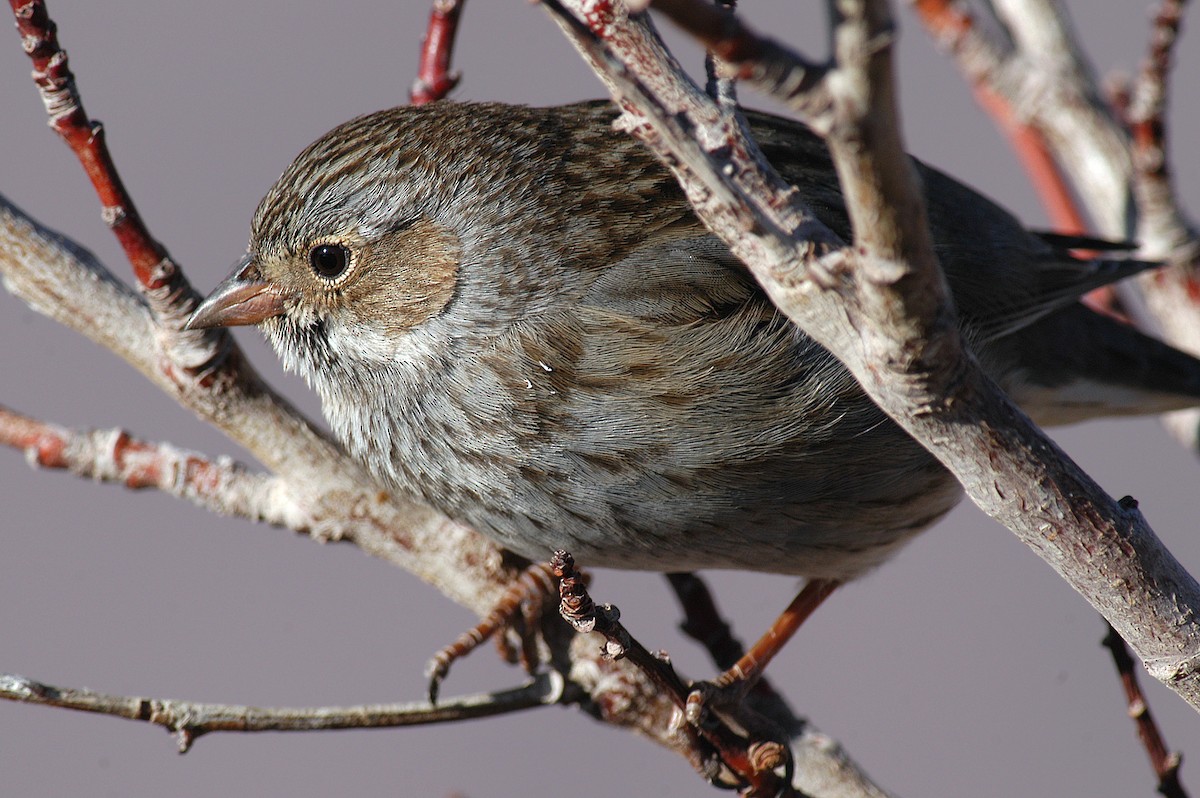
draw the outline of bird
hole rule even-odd
[[[190,328],[258,324],[287,369],[299,373],[320,396],[324,416],[347,453],[390,489],[427,504],[535,562],[562,548],[586,565],[665,572],[728,568],[805,577],[813,607],[832,589],[877,567],[961,500],[962,490],[946,469],[872,402],[841,362],[780,314],[729,248],[697,218],[672,174],[640,144],[612,128],[618,110],[602,100],[548,108],[442,101],[370,113],[338,126],[305,149],[266,194],[254,214],[248,250],[233,272],[194,312]],[[1040,425],[1065,424],[1105,416],[1162,412],[1200,404],[1200,361],[1078,302],[1080,295],[1153,266],[1097,239],[1034,232],[982,194],[914,158],[939,263],[952,292],[963,336],[989,375]],[[826,226],[848,242],[854,237],[836,174],[825,143],[800,122],[746,110],[749,127],[766,157]]]

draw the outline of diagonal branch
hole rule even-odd
[[[1113,240],[1139,240],[1144,258],[1165,260],[1178,266],[1121,285],[1116,289],[1134,320],[1145,329],[1158,330],[1167,341],[1190,352],[1200,352],[1200,325],[1195,323],[1197,290],[1193,274],[1200,254],[1198,226],[1183,213],[1168,179],[1167,154],[1159,135],[1165,126],[1160,115],[1165,97],[1167,73],[1183,4],[1164,0],[1152,30],[1146,65],[1139,77],[1132,138],[1103,97],[1061,3],[1050,0],[992,0],[991,5],[1009,37],[1003,45],[985,37],[958,0],[912,0],[926,25],[951,53],[980,96],[993,98],[983,104],[991,113],[1013,117],[1048,149],[1054,165],[1049,171],[1064,172],[1098,231]],[[1174,435],[1192,449],[1200,447],[1200,414],[1190,410],[1167,418]],[[1061,195],[1043,193],[1043,203],[1052,210],[1065,204]]]
[[[10,0],[23,48],[33,63],[33,77],[40,93],[52,128],[74,152],[93,186],[102,205],[102,217],[117,238],[131,264],[138,283],[149,299],[151,310],[159,320],[174,320],[172,327],[176,331],[199,298],[162,244],[151,236],[118,173],[106,143],[103,126],[87,117],[66,53],[59,45],[56,25],[49,17],[43,0]],[[183,348],[197,335],[183,334]]]
[[[629,41],[656,38],[641,18],[605,12],[606,3],[572,2],[573,15],[556,17],[634,121],[629,124],[673,168],[701,217],[744,261],[780,309],[844,361],[875,402],[948,466],[978,506],[1017,534],[1120,630],[1154,675],[1200,709],[1200,628],[1194,608],[1200,607],[1200,587],[1152,534],[1132,501],[1116,503],[1002,395],[963,349],[946,314],[934,261],[919,235],[911,235],[912,188],[904,185],[902,159],[888,159],[897,139],[887,67],[889,24],[883,3],[844,3],[836,41],[839,98],[832,105],[841,116],[816,127],[831,130],[830,143],[843,182],[864,180],[844,186],[853,219],[882,220],[869,236],[857,220],[854,227],[864,246],[818,258],[797,227],[778,223],[779,179],[758,160],[740,159],[754,148],[669,61],[655,58],[654,48],[630,50]],[[771,189],[744,208],[732,207],[729,201],[755,180]],[[836,278],[819,284],[809,277],[823,273]],[[696,133],[690,142],[680,140],[683,132]],[[784,212],[801,214],[785,203]]]

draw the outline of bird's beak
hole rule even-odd
[[[284,296],[261,278],[259,271],[248,254],[237,265],[230,276],[215,288],[211,294],[202,302],[185,324],[185,329],[201,329],[256,324],[285,312]]]

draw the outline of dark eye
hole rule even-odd
[[[342,275],[346,270],[350,262],[350,252],[345,246],[338,244],[321,244],[313,248],[310,252],[310,263],[313,270],[318,276],[327,279],[334,279]]]

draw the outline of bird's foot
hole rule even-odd
[[[463,658],[488,639],[494,637],[502,658],[511,663],[519,663],[528,672],[532,672],[539,662],[538,637],[541,617],[546,598],[557,597],[556,578],[545,562],[529,565],[510,585],[485,618],[434,655],[427,668],[429,701],[436,704],[441,684],[453,663]]]
[[[707,780],[716,785],[740,790],[742,795],[754,798],[790,795],[793,762],[786,735],[779,726],[749,707],[743,700],[753,681],[725,679],[725,674],[716,681],[685,685],[664,653],[650,653],[620,622],[620,612],[611,605],[594,603],[574,566],[572,555],[559,551],[551,562],[551,567],[559,579],[560,613],[580,633],[596,632],[604,636],[603,654],[613,659],[627,659],[636,666],[673,701],[680,711],[680,723],[685,724],[695,747],[693,762]]]

